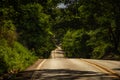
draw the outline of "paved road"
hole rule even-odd
[[[43,79],[44,80],[120,80],[120,79],[116,79],[116,76],[110,75],[112,73],[109,73],[105,70],[95,66],[95,65],[90,64],[86,62],[85,63],[83,58],[82,60],[80,59],[70,59],[64,58],[63,51],[59,50],[61,49],[57,49],[53,51],[52,51],[51,55],[51,59],[45,59],[42,64],[37,68],[41,70],[41,71],[36,72],[36,74],[40,74],[42,75],[38,78],[41,80]],[[120,68],[120,63],[116,61],[100,60],[98,60],[84,59],[89,61],[95,63],[97,63],[99,65],[101,65],[106,68],[113,69],[117,71],[119,74]]]
[[[51,57],[50,59],[45,59],[41,62],[40,60],[40,64],[35,68],[37,69],[32,71],[31,70],[31,75],[29,70],[28,73],[29,71],[29,75],[23,78],[23,80],[26,79],[31,80],[120,80],[120,78],[117,77],[119,77],[118,74],[120,75],[120,62],[118,61],[102,60],[83,59],[72,59],[64,58],[63,52],[64,53],[60,48],[58,48],[53,51],[52,50]],[[31,78],[33,79],[28,79],[28,76],[30,77],[29,78],[33,77]],[[116,75],[116,73],[118,73],[117,76]],[[111,75],[114,74],[115,74],[115,75]]]

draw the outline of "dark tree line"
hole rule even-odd
[[[65,55],[68,57],[75,57],[94,58],[106,58],[115,59],[119,59],[120,51],[120,35],[119,37],[120,32],[119,21],[120,21],[119,17],[120,13],[120,6],[119,8],[120,2],[117,0],[67,0],[65,1],[63,0],[63,3],[67,5],[67,7],[63,9],[64,8],[59,9],[58,7],[55,12],[56,13],[56,17],[53,19],[57,22],[53,24],[53,32],[58,36],[55,38],[59,39],[61,39],[57,42],[62,41],[62,46],[66,53]]]
[[[119,1],[109,0],[77,0],[79,1],[75,1],[65,9],[66,11],[65,17],[69,19],[68,20],[66,19],[61,23],[65,23],[59,27],[68,27],[66,28],[70,30],[68,31],[67,29],[67,35],[66,33],[63,39],[63,47],[66,51],[66,55],[69,57],[75,57],[76,54],[78,58],[79,57],[99,58],[103,58],[108,57],[111,55],[112,55],[111,57],[119,58],[118,55],[120,55],[120,35],[119,37],[120,32],[120,28],[119,24],[120,18],[119,20],[120,6],[119,8],[120,3]],[[67,17],[69,14],[69,18]],[[77,33],[78,31],[78,35]],[[70,42],[69,40],[70,38]],[[86,37],[88,38],[85,38]],[[84,56],[81,56],[82,55]]]
[[[17,72],[25,69],[26,68],[39,58],[48,58],[50,54],[51,50],[55,48],[54,43],[54,42],[52,39],[53,34],[50,29],[51,29],[51,25],[50,20],[51,16],[48,14],[47,13],[47,4],[50,3],[49,1],[45,0],[25,0],[27,1],[21,0],[1,0],[0,3],[0,76],[2,73],[11,72]]]

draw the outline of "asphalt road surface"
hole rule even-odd
[[[28,71],[22,72],[20,73],[24,75],[24,76],[23,77],[17,76],[19,77],[15,79],[17,80],[21,80],[19,79],[26,80],[120,80],[120,62],[118,61],[102,60],[83,59],[77,59],[73,58],[75,59],[64,58],[64,51],[63,51],[59,48],[56,49],[51,52],[51,58],[49,59],[44,59],[36,64],[39,64],[32,70],[31,68],[30,72],[28,68]],[[25,74],[27,75],[25,77],[24,73]]]

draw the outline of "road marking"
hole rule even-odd
[[[44,64],[47,59],[45,59],[37,66],[36,70],[39,70],[43,64]],[[35,80],[34,77],[35,79],[35,74],[38,72],[34,71],[32,75],[30,80]]]
[[[40,69],[43,64],[45,63],[46,59],[44,59],[37,67],[36,69]]]
[[[82,61],[89,63],[90,65],[95,67],[101,71],[105,73],[109,73],[109,74],[114,76],[112,77],[116,77],[120,79],[120,75],[114,71],[110,69],[108,69],[104,67],[101,65],[99,65],[95,63],[88,61],[89,60],[79,59]]]

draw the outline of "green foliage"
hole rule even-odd
[[[29,4],[23,5],[20,7],[21,11],[21,14],[20,12],[18,17],[19,19],[19,23],[17,22],[18,23],[17,30],[18,34],[20,35],[19,37],[19,41],[26,46],[31,50],[33,50],[33,48],[36,54],[37,55],[42,58],[45,57],[49,57],[49,56],[51,49],[53,49],[54,46],[51,40],[51,36],[52,36],[51,32],[49,28],[50,28],[49,17],[51,17],[43,12],[43,8],[40,4],[36,3],[32,3],[34,4]]]
[[[9,47],[7,41],[5,39],[1,39],[3,40],[0,40],[0,43],[2,42],[2,44],[0,44],[0,61],[1,61],[0,65],[1,63],[0,70],[0,74],[4,72],[15,72],[20,71],[25,69],[34,62],[37,58],[36,56],[35,58],[35,55],[29,51],[19,43],[18,42],[14,42],[14,43],[13,47]]]
[[[16,33],[16,29],[14,23],[12,19],[9,19],[13,16],[11,15],[14,11],[12,7],[9,8],[4,8],[0,9],[0,12],[2,16],[0,16],[0,38],[4,38],[9,42],[7,43],[11,44],[15,41],[17,37]]]
[[[110,54],[110,50],[107,50],[111,48],[111,45],[109,44],[104,43],[100,42],[99,44],[101,45],[95,47],[93,50],[91,58],[101,59],[105,54]]]
[[[89,46],[91,48],[92,52],[90,52],[91,54],[90,53],[91,57],[92,58],[102,58],[105,54],[109,54],[113,51],[109,48],[112,48],[112,46],[108,40],[109,40],[109,39],[108,35],[105,34],[108,32],[104,29],[99,28],[99,29],[89,31],[88,34],[90,37],[90,39],[86,41],[88,42],[86,43],[88,47]]]
[[[3,20],[2,24],[4,25],[1,25],[0,30],[0,38],[5,38],[9,43],[10,44],[11,44],[15,41],[17,36],[16,37],[16,32],[15,27],[11,20]]]
[[[66,54],[64,54],[68,57],[83,57],[81,58],[89,57],[88,50],[89,52],[89,49],[86,44],[86,42],[89,38],[89,36],[85,33],[83,29],[75,31],[68,31],[64,37],[62,45],[62,48],[65,50]]]
[[[49,23],[49,20],[50,16],[44,13],[43,6],[42,7],[39,3],[35,3],[38,1],[25,1],[25,3],[18,1],[13,0],[13,1],[8,0],[6,1],[7,0],[0,2],[0,66],[0,75],[5,72],[15,72],[20,71],[25,69],[30,65],[39,57],[36,56],[39,56],[41,58],[48,58],[50,54],[50,52],[54,47],[54,45],[51,39],[51,38],[53,34],[50,30],[51,23]],[[41,4],[43,4],[42,2]]]
[[[118,19],[118,17],[120,13],[120,4],[116,1],[111,1],[105,0],[107,1],[85,0],[79,0],[77,1],[73,1],[70,5],[69,1],[68,4],[69,4],[67,8],[61,11],[61,12],[66,14],[62,15],[63,17],[58,20],[62,19],[62,21],[58,22],[53,28],[58,29],[62,28],[67,31],[66,32],[65,35],[63,39],[63,43],[62,45],[66,52],[68,56],[68,57],[72,57],[79,53],[82,52],[81,55],[84,55],[84,51],[81,50],[87,50],[86,55],[87,53],[87,57],[94,58],[104,58],[105,56],[114,55],[120,54],[119,45],[120,47],[120,35],[119,37],[120,31],[120,26],[119,28],[120,19]],[[84,29],[84,31],[87,35],[88,36],[87,40],[82,37],[81,38],[79,34],[80,39],[74,39],[76,38],[74,34],[76,31],[76,34],[79,28],[80,30]],[[79,57],[81,56],[77,55],[75,56]],[[64,19],[63,20],[62,18],[64,17]],[[70,30],[70,31],[67,30],[71,29]],[[81,44],[82,42],[82,46]],[[74,35],[74,38],[73,36]]]

